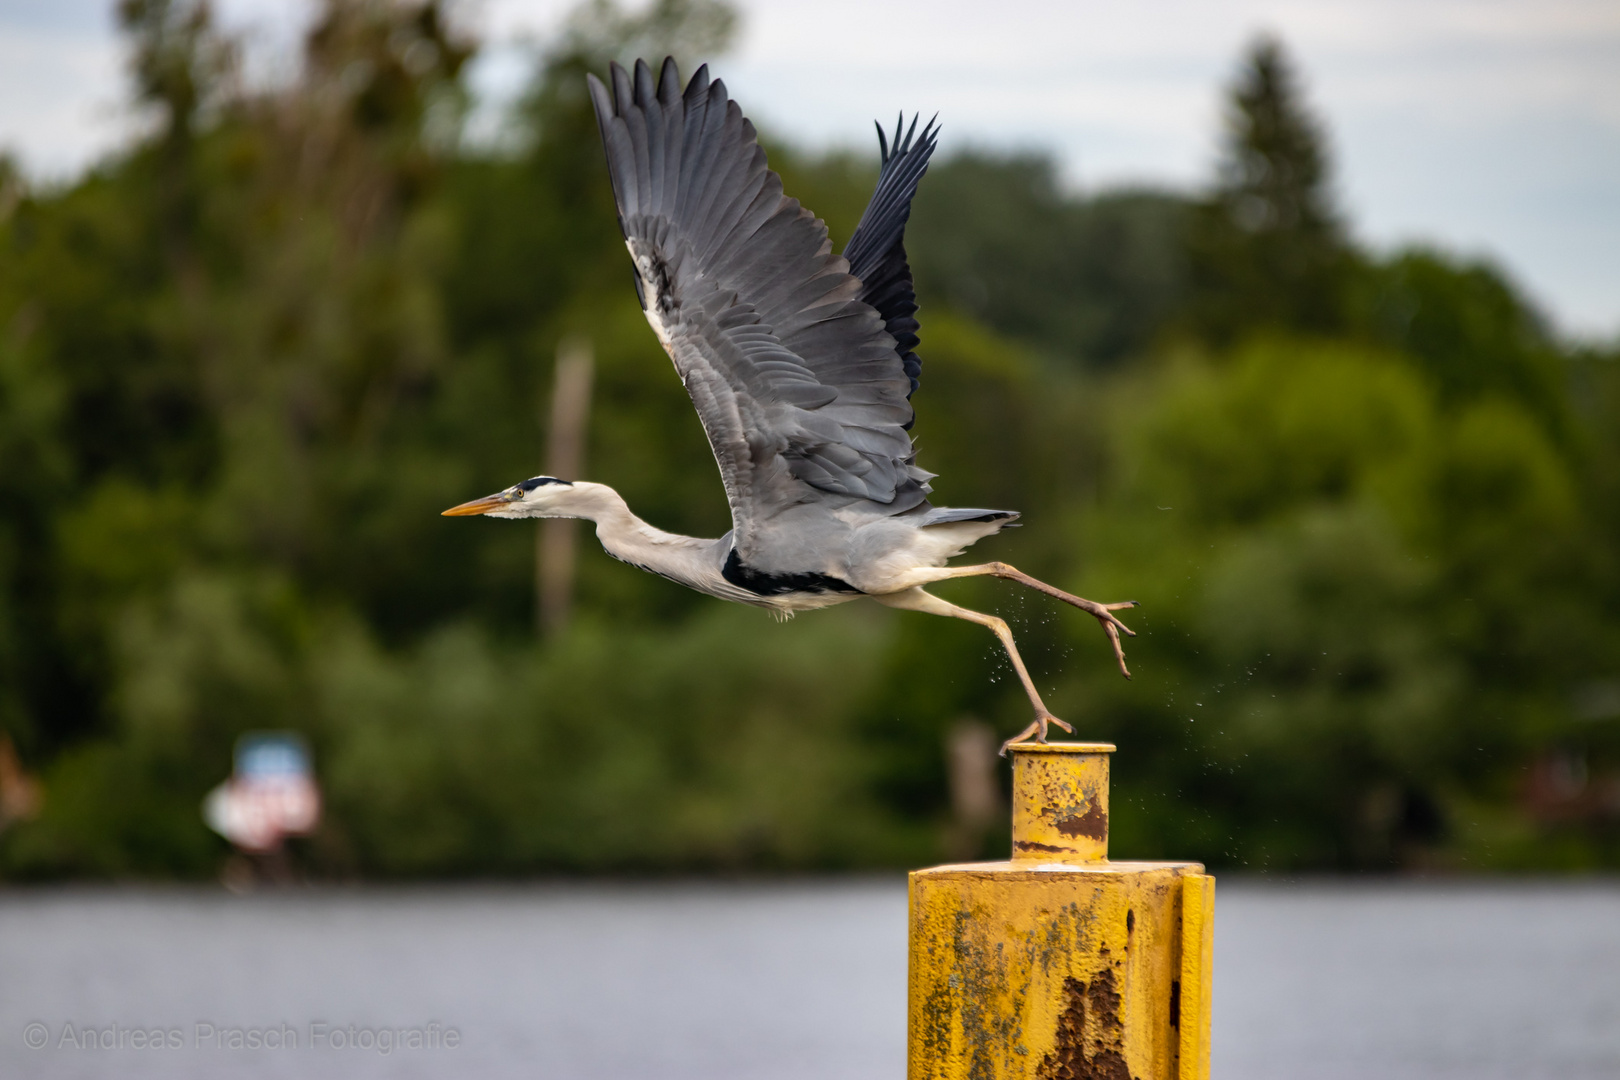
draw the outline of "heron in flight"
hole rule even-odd
[[[658,76],[640,60],[632,73],[613,63],[609,85],[588,77],[636,289],[649,324],[671,359],[695,407],[717,460],[730,507],[733,529],[716,540],[667,533],[634,516],[619,493],[602,484],[540,476],[444,511],[447,516],[590,519],[607,554],[708,595],[772,610],[783,617],[867,597],[890,607],[962,619],[990,628],[1004,647],[1034,709],[1034,720],[1007,744],[1032,737],[1045,742],[1049,723],[1073,730],[1048,710],[1026,670],[1006,621],[936,598],[925,587],[950,579],[986,575],[1013,580],[1080,608],[1097,619],[1110,640],[1121,672],[1128,678],[1120,634],[1134,635],[1113,613],[1135,603],[1102,604],[1074,596],[999,561],[952,568],[946,562],[1016,520],[1015,511],[935,507],[928,500],[932,475],[918,467],[910,432],[919,374],[917,304],[903,243],[910,205],[936,144],[937,128],[896,127],[892,141],[878,128],[882,165],[875,192],[842,256],[832,254],[826,224],[785,194],[748,120],[704,65],[682,89],[674,59],[666,59]]]

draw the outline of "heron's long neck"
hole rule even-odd
[[[702,590],[719,573],[710,551],[717,542],[662,531],[637,517],[618,493],[606,485],[587,482],[575,482],[564,508],[569,515],[595,522],[597,536],[607,553],[620,560]]]

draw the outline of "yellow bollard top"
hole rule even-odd
[[[1094,754],[1103,754],[1115,752],[1118,747],[1113,743],[1067,742],[1049,742],[1043,743],[1027,742],[1011,744],[1007,749],[1012,753]]]
[[[1008,748],[1013,760],[1012,825],[1012,861],[1019,862],[1106,863],[1107,857],[1109,798],[1109,755],[1117,748],[1111,743],[1017,743]]]

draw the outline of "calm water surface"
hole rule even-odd
[[[0,893],[0,1077],[166,1078],[515,1077],[567,1080],[901,1078],[904,1074],[905,887],[900,879],[811,883],[563,886],[295,892],[239,898],[220,892],[18,890]],[[1225,880],[1218,901],[1213,1073],[1228,1080],[1620,1077],[1620,884],[1322,884],[1288,886]]]

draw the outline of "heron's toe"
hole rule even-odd
[[[1011,746],[1025,741],[1032,736],[1039,734],[1037,741],[1045,742],[1044,730],[1041,723],[1038,719],[1018,734],[1010,738],[1003,743],[999,751],[999,756],[1005,757]]]

